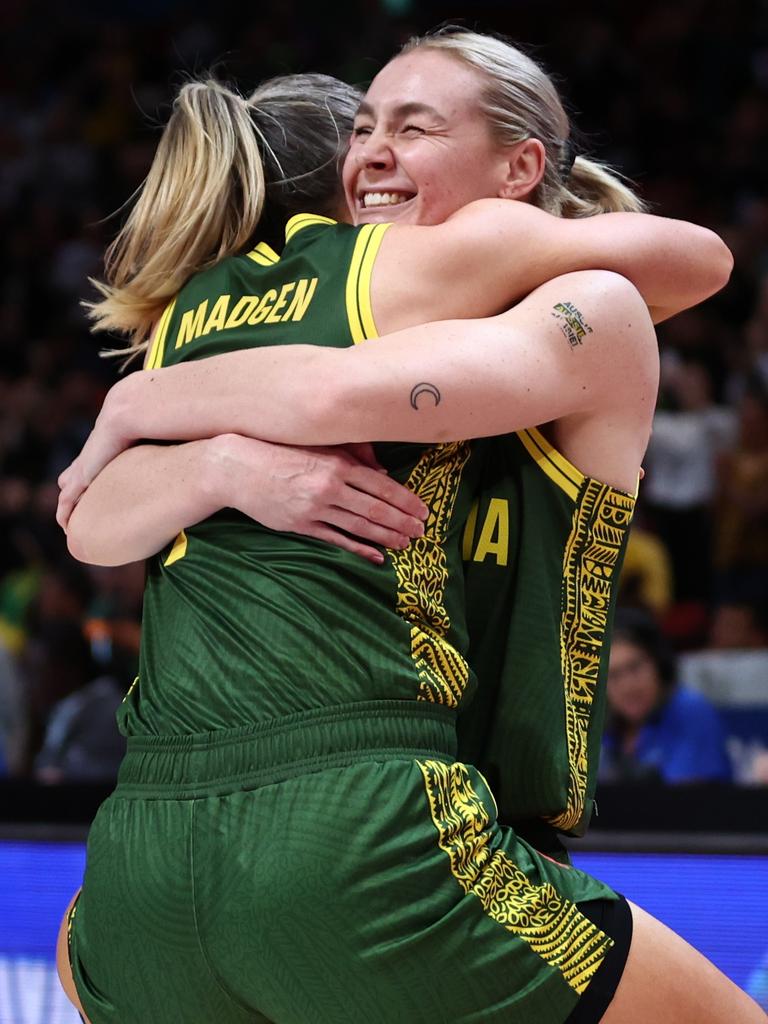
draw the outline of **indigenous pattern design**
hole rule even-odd
[[[424,535],[411,541],[407,550],[388,551],[397,575],[396,612],[411,624],[411,652],[420,681],[418,698],[456,708],[466,687],[469,672],[467,662],[447,640],[450,620],[444,601],[448,572],[447,558],[443,546],[450,527],[463,469],[470,455],[468,442],[456,442],[427,449],[410,474],[406,486],[420,497],[429,508]]]
[[[460,763],[447,764],[435,761],[418,762],[424,778],[433,821],[438,831],[440,848],[449,856],[452,873],[465,893],[477,896],[487,914],[511,933],[528,943],[533,951],[552,967],[560,971],[568,985],[581,995],[614,942],[579,911],[575,904],[561,896],[550,882],[535,884],[514,864],[504,850],[491,848],[491,816],[473,789],[467,767]]]
[[[607,620],[616,567],[622,545],[630,525],[635,502],[631,496],[587,477],[578,497],[563,561],[563,595],[560,637],[569,763],[569,790],[566,810],[550,820],[557,828],[567,831],[575,827],[583,817],[588,773],[588,733],[592,704],[599,677],[601,656],[604,650]]]

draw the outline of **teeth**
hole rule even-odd
[[[397,193],[381,193],[372,192],[366,193],[362,197],[362,203],[365,208],[377,207],[389,205],[397,205],[407,201],[409,197],[405,195]]]

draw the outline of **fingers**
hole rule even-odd
[[[374,473],[368,467],[358,466],[350,469],[346,477],[348,483],[352,488],[356,489],[365,497],[376,499],[418,521],[423,522],[429,513],[427,507],[418,496],[384,473]],[[378,518],[376,513],[372,518]]]
[[[67,525],[72,511],[73,506],[71,502],[65,499],[62,493],[59,497],[56,514],[56,520],[59,526],[66,532]]]
[[[59,526],[66,532],[70,516],[84,489],[77,481],[77,475],[74,469],[75,462],[59,476],[57,483],[60,489],[56,515],[56,520]]]
[[[403,549],[410,543],[410,535],[388,527],[342,508],[330,508],[324,514],[324,519],[328,524],[339,528],[363,540],[369,541],[386,548]]]
[[[324,524],[314,524],[314,526],[306,531],[306,535],[338,547],[377,565],[383,564],[384,556],[381,551],[361,543],[343,534]]]
[[[332,502],[330,513],[337,512],[344,515],[345,521],[341,523],[339,514],[330,519],[328,513],[323,513],[323,519],[366,538],[390,547],[401,547],[405,545],[398,543],[398,538],[409,538],[422,536],[424,532],[424,524],[421,518],[408,514],[379,498],[358,490],[354,487],[346,486]],[[376,531],[386,530],[386,534],[373,536],[369,529],[374,527]]]

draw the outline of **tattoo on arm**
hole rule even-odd
[[[419,400],[422,395],[428,395],[433,401],[435,406],[439,405],[441,400],[441,393],[435,385],[427,382],[420,382],[413,387],[410,394],[410,403],[413,409],[418,410],[419,406]]]
[[[592,332],[592,328],[587,324],[581,311],[571,302],[559,302],[553,308],[551,315],[558,320],[558,325],[572,348],[581,344],[584,337]]]

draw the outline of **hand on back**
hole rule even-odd
[[[380,548],[405,548],[412,538],[422,534],[426,507],[412,492],[389,477],[377,462],[371,444],[353,444],[335,447],[295,447],[272,444],[229,433],[214,440],[219,492],[222,505],[233,507],[271,529],[295,533],[325,541],[377,564],[385,560]]]

